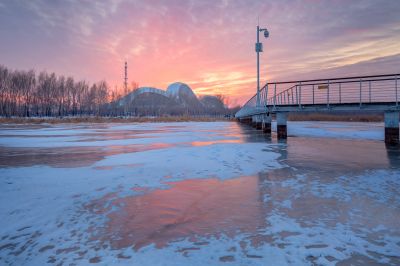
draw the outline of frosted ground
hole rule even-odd
[[[284,143],[277,143],[275,135],[269,138],[250,128],[234,123],[215,122],[211,123],[160,123],[136,124],[0,125],[0,265],[86,265],[90,263],[97,265],[337,265],[400,265],[400,157],[398,148],[386,148],[383,142],[383,125],[378,123],[350,123],[296,122],[289,123],[289,140]]]

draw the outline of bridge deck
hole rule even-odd
[[[298,113],[305,112],[352,112],[356,113],[363,112],[375,112],[396,111],[400,111],[400,106],[396,106],[396,102],[387,102],[385,103],[365,103],[360,106],[359,104],[346,103],[342,104],[331,104],[328,106],[325,104],[307,104],[299,106],[290,104],[286,105],[269,106],[261,108],[254,108],[248,112],[246,116],[256,115],[268,113],[287,112],[294,112]]]

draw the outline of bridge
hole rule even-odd
[[[276,115],[277,127],[277,135],[278,139],[287,139],[287,113],[316,112],[333,112],[338,113],[343,112],[356,114],[362,112],[379,112],[384,114],[385,128],[385,142],[389,144],[399,144],[399,121],[400,105],[399,107],[400,94],[398,81],[400,74],[388,74],[386,75],[364,76],[359,76],[336,78],[293,81],[277,82],[271,82],[267,83],[251,98],[247,101],[244,105],[234,116],[241,122],[248,123],[270,135],[271,129],[272,114]]]

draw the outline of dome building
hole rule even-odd
[[[166,94],[170,97],[178,99],[181,98],[187,98],[185,97],[192,98],[197,98],[196,96],[188,85],[185,84],[180,82],[176,82],[171,84],[170,84],[167,89]]]
[[[166,91],[166,93],[169,97],[174,99],[182,105],[186,107],[190,107],[190,109],[194,112],[199,112],[203,109],[204,109],[202,105],[190,87],[186,84],[180,82],[176,82],[169,85]]]
[[[222,109],[216,98],[212,96],[206,97],[202,97],[201,102],[197,97],[189,86],[181,82],[176,82],[169,85],[166,91],[157,88],[149,87],[142,87],[135,90],[122,98],[118,102],[119,106],[125,110],[124,113],[136,115],[176,115],[189,114],[194,115],[198,114],[213,113]]]

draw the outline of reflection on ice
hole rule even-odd
[[[170,183],[170,188],[150,192],[140,196],[116,197],[110,199],[109,195],[87,206],[93,212],[104,213],[111,209],[115,209],[107,214],[109,220],[104,229],[100,230],[98,238],[103,240],[110,241],[112,247],[118,249],[132,246],[137,249],[150,244],[154,244],[158,247],[163,247],[171,241],[188,238],[195,242],[197,237],[203,237],[211,235],[224,235],[232,236],[239,233],[254,232],[265,227],[265,209],[259,197],[257,179],[253,177],[246,177],[222,181],[215,179],[188,180]]]
[[[322,175],[324,174],[331,177],[337,176],[337,173],[361,172],[369,169],[385,169],[389,167],[391,163],[399,165],[400,161],[396,162],[388,156],[384,143],[380,141],[350,140],[346,140],[326,138],[318,138],[296,137],[289,140],[280,150],[283,159],[291,166],[300,170],[309,171],[313,170]],[[400,154],[398,150],[391,155]]]
[[[0,147],[0,167],[23,167],[39,165],[48,165],[54,167],[65,167],[72,168],[76,167],[89,166],[110,156],[118,154],[133,153],[153,150],[164,149],[172,146],[171,144],[163,143],[154,143],[146,145],[134,144],[125,146],[121,145],[111,145],[104,147],[93,146],[77,147],[41,148],[6,147]]]
[[[114,250],[132,247],[136,250],[148,245],[163,248],[181,240],[188,240],[196,247],[199,242],[207,244],[209,240],[223,236],[234,239],[241,235],[241,249],[226,253],[233,258],[239,254],[246,254],[265,249],[278,247],[283,254],[290,255],[295,250],[302,250],[310,262],[321,263],[328,261],[336,263],[357,253],[356,258],[366,261],[381,261],[385,258],[392,263],[400,263],[400,257],[395,256],[400,247],[397,242],[400,238],[400,233],[397,226],[400,215],[400,207],[398,199],[400,182],[396,175],[380,172],[372,172],[368,175],[348,177],[340,176],[333,182],[332,178],[315,178],[305,175],[299,175],[297,170],[285,168],[253,176],[236,178],[223,181],[216,179],[187,180],[169,183],[169,188],[154,190],[140,195],[130,196],[108,195],[91,203],[87,207],[90,212],[107,214],[108,220],[104,227],[97,229],[93,234],[95,240],[110,244]],[[185,254],[193,252],[200,247],[193,248],[185,248]],[[256,255],[259,260],[264,256]]]

